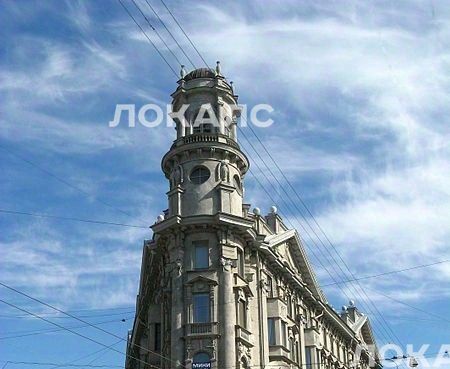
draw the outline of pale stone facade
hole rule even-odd
[[[380,365],[368,359],[378,356],[368,319],[352,305],[339,314],[330,307],[317,281],[297,232],[286,227],[274,208],[266,217],[243,202],[244,177],[249,167],[249,161],[238,146],[236,134],[236,113],[231,107],[238,102],[231,86],[217,70],[199,69],[181,77],[173,97],[174,112],[183,104],[191,104],[186,114],[189,125],[177,124],[177,138],[162,161],[162,167],[170,186],[168,194],[169,208],[152,227],[155,236],[144,244],[140,284],[135,321],[128,339],[126,368],[208,368],[223,369],[246,368],[299,368],[324,369],[356,367],[362,369]],[[219,117],[219,126],[193,124],[201,105],[209,102]]]

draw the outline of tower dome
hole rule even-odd
[[[214,71],[212,69],[208,68],[199,68],[190,72],[184,77],[184,81],[189,81],[194,79],[203,78],[214,78],[216,75]]]

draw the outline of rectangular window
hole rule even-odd
[[[274,296],[273,289],[273,280],[269,275],[267,278],[268,297],[271,298]]]
[[[157,353],[158,352],[161,350],[161,324],[159,323],[155,323],[154,328],[154,349]]]
[[[291,360],[295,362],[296,361],[295,357],[294,340],[295,339],[291,338],[289,340],[289,344],[290,356]]]
[[[206,241],[199,241],[193,243],[194,245],[194,268],[197,269],[205,269],[209,268],[209,249],[208,242]]]
[[[273,318],[268,318],[268,337],[269,345],[271,346],[276,345],[275,325],[275,319]]]
[[[307,347],[305,350],[306,358],[305,356],[306,366],[307,369],[311,369],[312,367],[312,355],[311,351],[312,349]]]
[[[287,347],[287,335],[286,322],[282,321],[281,322],[281,333],[282,345],[285,347]]]
[[[243,251],[238,249],[237,254],[238,259],[237,262],[238,274],[242,277],[244,277],[245,268],[245,264],[244,255]]]
[[[208,293],[199,293],[193,295],[193,323],[203,323],[210,322],[210,297]]]
[[[292,317],[292,299],[290,295],[288,295],[287,300],[287,304],[288,316],[291,317]]]
[[[238,322],[241,327],[246,328],[247,328],[247,313],[246,302],[242,300],[239,300],[238,305]]]

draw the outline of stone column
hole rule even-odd
[[[221,280],[219,285],[220,291],[220,312],[219,317],[221,338],[219,358],[220,357],[218,368],[221,369],[232,369],[236,367],[236,345],[235,338],[236,310],[235,299],[233,287],[233,281],[232,260],[221,257],[220,262],[222,267],[221,276]]]

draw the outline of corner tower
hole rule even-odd
[[[168,193],[169,206],[168,215],[173,216],[211,215],[220,212],[242,216],[243,179],[249,166],[248,160],[239,148],[237,141],[236,123],[239,112],[237,108],[237,97],[233,92],[232,85],[227,82],[220,71],[220,64],[218,63],[215,71],[205,68],[197,69],[187,74],[182,70],[177,90],[172,94],[172,111],[180,114],[173,114],[176,125],[177,138],[162,160],[162,170],[169,181],[170,189]]]

